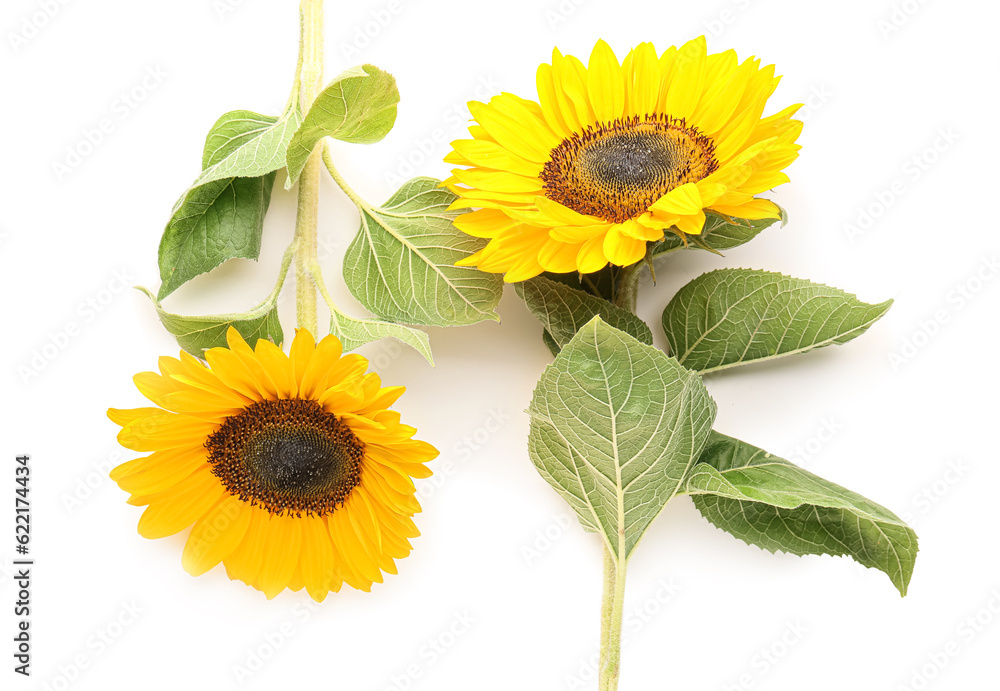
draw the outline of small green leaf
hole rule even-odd
[[[165,311],[152,293],[143,287],[138,287],[140,291],[147,295],[153,303],[161,322],[170,334],[174,335],[179,345],[186,351],[198,357],[203,357],[205,349],[226,345],[226,334],[230,326],[234,327],[252,347],[262,337],[280,345],[283,340],[283,333],[278,316],[275,294],[251,310],[241,313],[198,316],[182,316]]]
[[[456,197],[432,178],[420,177],[408,181],[381,207],[360,206],[361,228],[346,253],[343,266],[344,279],[352,293],[370,312],[389,322],[442,326],[466,325],[485,320],[500,321],[494,311],[502,294],[502,278],[471,267],[458,267],[455,263],[482,248],[486,241],[461,232],[451,223],[457,214],[447,208]]]
[[[385,338],[393,338],[414,348],[433,366],[434,364],[428,336],[425,332],[399,324],[383,321],[367,319],[355,319],[338,312],[331,319],[330,333],[336,336],[341,342],[345,352],[353,350],[365,344]]]
[[[332,80],[315,99],[288,147],[287,160],[288,176],[285,186],[289,189],[298,178],[315,146],[326,136],[353,143],[369,144],[377,142],[384,138],[394,125],[399,94],[394,77],[371,64],[350,68]]]
[[[842,344],[862,334],[890,308],[892,300],[873,305],[862,302],[853,295],[837,289],[776,273],[744,269],[721,269],[701,275],[682,288],[664,309],[662,323],[671,351],[684,366],[705,373],[756,361],[769,360],[833,344]]]
[[[685,492],[692,495],[697,508],[711,523],[744,541],[772,552],[782,551],[798,555],[825,554],[850,556],[865,566],[885,572],[904,596],[914,568],[918,547],[916,533],[892,512],[859,495],[746,443],[713,431],[699,461],[691,470],[685,482]]]
[[[598,315],[609,325],[625,332],[647,345],[653,344],[652,334],[646,323],[636,316],[604,300],[545,277],[540,276],[514,285],[515,289],[532,313],[541,323],[558,348],[566,345],[582,326]]]
[[[786,211],[779,206],[781,219],[771,219],[749,220],[725,217],[719,214],[710,212],[706,213],[706,221],[701,235],[692,237],[688,247],[692,249],[703,249],[720,252],[734,248],[748,242],[779,220],[783,226],[787,221]],[[665,238],[653,247],[652,254],[654,258],[684,247],[683,240],[668,231]]]
[[[258,259],[260,250],[263,223],[270,201],[275,175],[274,168],[266,170],[275,160],[264,155],[265,150],[255,148],[255,144],[272,136],[281,120],[247,111],[233,111],[221,116],[207,136],[203,159],[203,173],[178,201],[161,238],[159,249],[159,264],[161,284],[157,299],[163,299],[195,276],[208,272],[232,258]],[[241,171],[240,175],[259,170],[266,171],[257,177],[216,177],[222,170]],[[252,152],[257,152],[267,164],[254,163]]]
[[[231,178],[215,181],[190,189],[173,215],[163,234],[159,247],[159,262],[161,282],[158,298],[162,300],[179,287],[196,276],[208,272],[232,258],[257,259],[260,251],[263,223],[270,200],[275,174],[271,173],[258,178]]]
[[[674,359],[595,318],[581,328],[543,373],[528,409],[530,418],[529,453],[539,472],[574,509],[583,527],[601,533],[618,563],[623,565],[654,518],[677,492],[681,491],[689,469],[697,461],[715,419],[716,407],[697,374],[680,366]]]
[[[244,110],[231,111],[223,115],[212,128],[207,138],[203,160],[203,172],[191,187],[207,184],[212,181],[235,177],[259,177],[278,170],[285,166],[287,147],[302,120],[297,107],[290,107],[279,119]]]
[[[542,340],[553,356],[553,357],[557,356],[561,350],[561,346],[559,345],[548,331],[543,329],[542,336]]]

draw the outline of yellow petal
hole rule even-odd
[[[543,188],[543,182],[539,179],[502,171],[482,170],[484,169],[456,169],[452,171],[454,177],[460,182],[473,188],[488,191],[520,194],[525,193],[540,194]]]
[[[301,523],[302,539],[300,566],[305,587],[310,596],[318,602],[322,602],[329,591],[339,591],[343,580],[338,576],[335,566],[334,552],[329,531],[324,518],[315,517],[313,518],[304,518]]]
[[[564,138],[571,136],[576,130],[576,123],[575,112],[569,113],[570,118],[564,117],[563,105],[557,94],[557,88],[551,64],[541,63],[536,72],[536,86],[543,115],[547,123],[554,133]]]
[[[679,49],[673,67],[674,72],[665,101],[665,110],[671,117],[690,119],[704,91],[705,65],[707,50],[705,37],[701,36],[688,42]]]
[[[542,247],[538,254],[538,261],[545,270],[556,273],[567,273],[577,270],[576,259],[583,242],[571,244],[550,239]]]
[[[662,212],[684,215],[694,214],[702,209],[703,205],[699,189],[695,183],[685,183],[669,192],[654,203],[651,207]]]
[[[518,222],[499,210],[493,209],[480,209],[459,215],[453,222],[458,229],[467,234],[482,238],[492,238],[504,230],[514,227]]]
[[[495,142],[478,140],[458,140],[452,143],[456,152],[462,155],[468,163],[479,167],[509,172],[536,178],[543,168],[542,164],[529,161],[513,153]]]
[[[137,464],[132,472],[123,472],[118,469],[110,475],[118,484],[121,489],[131,494],[151,495],[171,488],[205,465],[207,460],[207,450],[202,447],[174,449],[158,451],[145,458],[136,460],[141,461],[141,467]]]
[[[702,232],[706,219],[704,212],[700,210],[694,215],[681,216],[675,224],[679,230],[689,235],[698,235]]]
[[[255,349],[256,358],[275,386],[277,397],[281,399],[293,398],[297,392],[297,386],[292,375],[291,364],[287,355],[276,345],[272,342],[264,339],[258,339]]]
[[[653,45],[647,42],[639,45],[630,52],[626,59],[627,67],[622,66],[625,73],[626,93],[626,115],[643,115],[655,113],[658,100],[661,78],[657,57]]]
[[[139,520],[138,531],[143,537],[154,539],[169,536],[181,531],[206,514],[211,507],[220,499],[225,491],[220,481],[212,475],[209,467],[205,466],[180,482],[175,486],[152,497],[149,504]]]
[[[251,514],[248,505],[237,498],[226,494],[196,523],[189,536],[184,548],[182,560],[183,567],[192,575],[198,576],[208,571],[232,553],[243,539],[249,526]]]
[[[627,236],[622,233],[619,225],[615,225],[609,230],[604,239],[603,246],[603,251],[609,262],[621,266],[628,266],[645,257],[646,243]]]
[[[578,270],[582,273],[592,273],[598,271],[606,266],[608,261],[603,249],[605,234],[594,237],[584,243],[581,247],[578,254],[577,259]]]
[[[260,588],[268,599],[272,599],[287,587],[298,562],[302,539],[302,532],[299,525],[302,519],[292,516],[279,516],[273,515],[270,520],[264,538],[260,576]]]
[[[629,219],[618,226],[620,232],[629,237],[644,242],[650,242],[657,241],[663,238],[663,230],[649,227],[635,219]]]
[[[473,116],[499,144],[521,158],[537,163],[544,163],[548,158],[549,151],[559,142],[550,131],[548,138],[537,131],[532,131],[526,122],[516,120],[496,107],[496,97],[489,105],[474,101],[469,102],[468,106]]]
[[[599,40],[592,51],[587,72],[587,84],[590,103],[597,121],[603,123],[607,123],[622,117],[624,111],[625,95],[625,87],[621,68],[610,46],[604,40]]]
[[[303,328],[298,328],[289,352],[289,359],[291,367],[293,381],[295,388],[295,396],[299,395],[301,380],[315,349],[315,343],[314,338],[310,332]]]

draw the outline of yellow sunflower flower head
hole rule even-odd
[[[538,103],[504,92],[487,103],[469,102],[470,111],[478,124],[469,127],[472,138],[455,141],[446,161],[460,166],[444,184],[460,197],[451,208],[476,210],[460,215],[454,224],[467,234],[491,240],[484,248],[460,263],[503,274],[508,282],[524,281],[545,271],[591,273],[611,264],[627,266],[645,257],[647,245],[672,232],[682,237],[701,234],[708,212],[749,220],[780,217],[775,203],[754,196],[789,180],[783,171],[797,156],[802,122],[792,119],[800,104],[762,118],[767,100],[779,83],[772,66],[761,67],[760,60],[752,58],[739,62],[734,50],[708,55],[704,36],[659,54],[649,42],[637,46],[620,63],[605,41],[598,41],[587,65],[554,49],[552,63],[540,65],[537,72]]]
[[[386,573],[396,573],[394,561],[410,554],[410,539],[419,534],[411,517],[420,510],[412,479],[431,475],[425,464],[438,455],[435,447],[412,438],[416,430],[400,423],[400,414],[387,410],[404,391],[403,387],[382,387],[378,374],[366,373],[369,362],[359,354],[342,355],[339,339],[329,335],[317,344],[307,331],[299,329],[288,354],[269,341],[259,339],[252,349],[234,329],[228,330],[228,346],[206,350],[207,366],[183,351],[178,358],[160,358],[159,373],[147,372],[135,376],[136,386],[156,407],[109,411],[109,417],[122,427],[117,439],[125,448],[149,454],[116,467],[110,475],[131,496],[127,503],[146,507],[138,523],[139,534],[151,539],[173,535],[193,525],[183,552],[182,564],[192,575],[201,575],[222,561],[230,578],[241,580],[272,598],[285,589],[305,590],[318,602],[345,584],[366,591]]]

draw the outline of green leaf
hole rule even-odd
[[[261,338],[270,340],[279,345],[283,340],[283,333],[278,316],[276,293],[248,312],[199,316],[182,316],[165,311],[152,293],[143,287],[138,287],[153,303],[161,322],[168,332],[174,335],[179,345],[186,351],[198,357],[203,357],[203,351],[209,348],[226,345],[226,334],[230,326],[234,327],[252,347]]]
[[[338,312],[331,319],[330,333],[338,337],[342,344],[345,352],[353,350],[365,344],[385,338],[393,338],[414,348],[433,366],[434,364],[428,336],[425,332],[399,324],[384,321],[365,319],[355,319]]]
[[[238,170],[249,171],[255,142],[268,138],[276,129],[279,119],[245,111],[232,111],[219,118],[208,135],[203,156],[203,173],[178,201],[162,236],[159,248],[159,264],[161,284],[157,299],[163,299],[192,278],[213,269],[232,258],[243,258],[256,260],[259,256],[264,218],[270,202],[275,175],[273,168],[256,177],[215,177],[221,170]],[[267,167],[259,165],[251,170],[261,170]]]
[[[769,219],[750,220],[726,217],[719,214],[710,212],[706,213],[706,220],[701,236],[691,236],[689,248],[720,252],[734,248],[748,242],[779,220],[783,226],[787,223],[787,215],[784,209],[779,207],[781,219]],[[665,238],[653,247],[652,256],[655,258],[675,250],[684,248],[683,240],[668,231]]]
[[[598,315],[609,325],[625,332],[647,345],[653,344],[652,334],[646,323],[636,316],[604,300],[545,277],[540,276],[514,285],[515,289],[532,313],[541,323],[558,347],[565,346],[582,326]]]
[[[288,145],[302,120],[297,107],[290,107],[279,119],[244,110],[231,111],[223,115],[212,128],[207,138],[203,160],[203,172],[191,187],[202,185],[212,181],[235,177],[260,177],[284,167]]]
[[[275,174],[271,173],[257,178],[232,178],[214,181],[188,191],[164,231],[159,247],[159,261],[161,284],[158,296],[161,300],[195,276],[208,272],[232,258],[257,259],[260,251],[263,223],[270,200]]]
[[[890,308],[892,300],[873,305],[862,302],[853,295],[837,289],[776,273],[745,269],[721,269],[701,275],[682,288],[665,308],[661,322],[672,352],[685,367],[706,373],[756,361],[764,361],[833,344],[842,344],[862,334]]]
[[[548,331],[543,329],[542,336],[542,340],[553,356],[553,357],[558,356],[562,346],[559,345]]]
[[[866,566],[884,571],[902,595],[906,594],[918,550],[916,533],[893,513],[863,497],[744,442],[713,431],[698,463],[693,467],[685,483],[685,491],[692,495],[697,508],[711,523],[744,541],[772,552],[782,551],[798,555],[815,554],[847,555]]]
[[[291,141],[287,155],[288,178],[284,187],[288,190],[298,178],[315,146],[326,136],[353,143],[369,144],[377,142],[384,138],[394,125],[399,94],[394,77],[371,64],[350,68],[332,80],[316,98]]]
[[[361,228],[346,253],[343,268],[345,282],[355,297],[370,311],[382,319],[391,322],[440,326],[466,325],[489,319],[500,321],[494,310],[500,300],[503,282],[500,276],[483,272],[473,267],[458,267],[455,263],[482,248],[486,241],[460,232],[451,224],[458,212],[447,211],[455,196],[432,178],[420,177],[408,181],[381,207],[360,206]]]
[[[689,468],[697,461],[717,411],[698,374],[681,367],[674,359],[595,318],[585,325],[545,370],[537,386],[528,411],[530,418],[529,453],[539,472],[571,505],[585,528],[600,532],[620,565],[626,561],[647,528],[672,496],[682,490]]]

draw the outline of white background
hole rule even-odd
[[[784,272],[844,288],[871,302],[897,300],[887,317],[850,345],[712,376],[707,383],[720,408],[716,428],[792,459],[881,503],[913,521],[922,545],[908,597],[901,599],[885,576],[841,558],[770,555],[708,525],[685,497],[670,504],[646,536],[629,570],[621,689],[994,689],[1000,626],[1000,576],[995,534],[997,335],[997,213],[997,5],[989,2],[739,0],[708,2],[375,2],[327,3],[327,76],[364,61],[394,73],[402,96],[396,128],[377,146],[336,146],[341,171],[374,203],[389,196],[392,175],[447,175],[447,141],[463,136],[464,102],[505,90],[533,99],[535,70],[555,46],[584,58],[601,36],[622,56],[636,43],[651,39],[660,50],[706,32],[710,50],[756,54],[785,76],[767,112],[806,101],[802,154],[775,195],[792,220],[722,258],[702,253],[675,254],[641,295],[640,312],[656,327],[663,305],[683,282],[710,268],[746,266]],[[430,332],[438,367],[396,345],[368,346],[386,382],[410,388],[397,407],[442,454],[420,487],[424,508],[413,555],[371,595],[346,589],[315,608],[303,594],[284,593],[272,602],[216,569],[196,580],[180,568],[183,535],[151,542],[135,533],[139,512],[105,475],[123,457],[105,408],[144,405],[129,378],[177,350],[144,297],[124,285],[157,286],[156,246],[174,200],[198,173],[203,137],[220,113],[239,107],[277,115],[287,96],[296,59],[297,3],[195,0],[169,2],[6,0],[1,11],[0,269],[4,290],[1,554],[12,559],[13,455],[32,454],[34,511],[33,676],[28,681],[11,672],[14,587],[6,569],[0,589],[0,688],[11,689],[335,688],[356,691],[478,689],[593,689],[600,589],[600,544],[579,527],[527,459],[525,407],[548,356],[533,320],[509,288],[500,308],[502,323]],[[294,201],[278,177],[259,264],[237,261],[182,288],[165,306],[189,314],[242,309],[267,294],[293,225]],[[357,226],[356,212],[332,184],[324,184],[321,218],[324,264],[342,306],[362,314],[339,280],[340,259]],[[64,345],[28,377],[25,370],[50,341]],[[107,117],[111,131],[89,148],[86,134]],[[294,315],[291,284],[281,302],[287,330]],[[866,209],[875,217],[859,235],[848,231]]]

